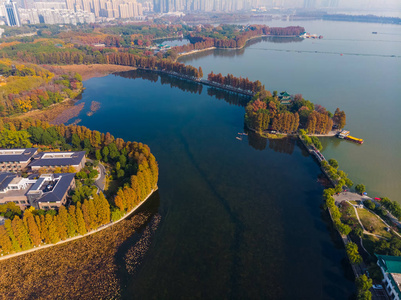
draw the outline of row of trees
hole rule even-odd
[[[77,206],[71,205],[68,208],[61,206],[57,213],[53,211],[49,211],[45,214],[29,209],[24,212],[22,220],[19,216],[15,216],[12,220],[6,219],[4,225],[0,226],[0,250],[3,255],[30,249],[45,244],[53,244],[71,237],[84,234],[110,222],[110,205],[102,193],[98,195],[94,192],[92,199],[86,200],[82,203],[78,202]]]
[[[258,80],[254,81],[250,81],[248,78],[236,77],[231,74],[226,74],[228,75],[224,76],[220,73],[218,74],[214,74],[213,71],[208,75],[208,80],[222,85],[230,86],[234,88],[239,89],[246,91],[252,92],[253,93],[257,93],[261,92],[265,90],[265,86],[261,84],[262,83]]]

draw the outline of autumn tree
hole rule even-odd
[[[333,119],[334,124],[336,124],[339,129],[343,129],[346,124],[346,115],[344,111],[340,111],[340,110],[341,109],[337,108],[334,114]]]

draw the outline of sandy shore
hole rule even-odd
[[[92,65],[70,65],[62,66],[58,67],[68,72],[76,72],[80,74],[82,76],[83,80],[87,80],[91,78],[98,77],[103,77],[115,72],[118,72],[134,70],[136,69],[135,67],[125,66],[106,64],[94,64]]]

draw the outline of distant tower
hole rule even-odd
[[[21,25],[20,19],[17,7],[17,3],[11,1],[4,3],[4,6],[6,14],[6,19],[8,26],[16,26],[20,27]]]

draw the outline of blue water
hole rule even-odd
[[[141,141],[149,145],[157,158],[160,168],[159,188],[161,221],[143,263],[135,275],[123,274],[123,297],[127,299],[316,299],[348,299],[354,290],[353,279],[345,257],[345,252],[337,234],[332,231],[327,216],[320,208],[322,187],[317,181],[321,169],[293,140],[268,141],[249,135],[238,141],[238,132],[243,132],[244,107],[240,105],[245,99],[219,93],[223,99],[216,99],[212,90],[183,81],[136,71],[118,76],[112,75],[102,78],[93,78],[84,83],[86,89],[82,97],[87,106],[79,117],[82,125],[129,140]],[[92,117],[85,114],[92,100],[102,105]]]
[[[182,57],[180,61],[196,66],[201,66],[205,75],[210,72],[227,74],[231,73],[237,76],[248,77],[252,80],[260,80],[269,90],[286,91],[292,94],[302,94],[304,98],[321,105],[333,112],[338,107],[346,112],[347,118],[346,129],[351,130],[351,135],[364,139],[364,145],[359,145],[345,141],[340,142],[334,138],[322,140],[324,147],[323,154],[328,158],[334,158],[338,160],[341,168],[348,174],[355,184],[364,183],[370,196],[386,196],[401,203],[399,184],[401,180],[401,158],[399,154],[401,147],[401,122],[399,116],[401,109],[401,27],[396,25],[322,21],[274,21],[266,24],[270,26],[282,26],[299,25],[305,27],[306,31],[325,36],[320,40],[304,40],[300,42],[273,42],[269,39],[263,40],[237,51],[218,50]]]

